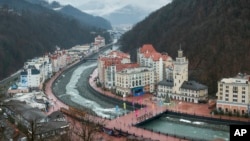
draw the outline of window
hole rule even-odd
[[[242,103],[245,103],[245,100],[242,100]]]
[[[233,102],[237,102],[237,99],[233,99]]]
[[[225,98],[225,101],[228,101],[228,98]]]
[[[233,93],[238,93],[238,87],[233,87]]]
[[[234,98],[237,98],[237,95],[233,95]]]

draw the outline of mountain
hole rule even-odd
[[[90,33],[95,32],[103,36],[109,41],[109,34],[104,30],[93,28],[88,27],[90,26],[84,26],[77,21],[71,18],[66,17],[59,13],[53,10],[49,9],[37,4],[33,4],[22,0],[1,0],[0,3],[0,57],[0,80],[4,78],[13,73],[22,67],[25,61],[32,58],[43,55],[45,53],[54,51],[56,46],[63,48],[69,48],[75,45],[93,42],[95,36]]]
[[[143,2],[139,1],[123,1],[111,0],[107,1],[91,0],[86,0],[84,1],[78,2],[83,4],[80,5],[76,7],[78,8],[85,12],[89,13],[93,15],[97,15],[103,17],[108,20],[110,21],[113,26],[128,25],[132,25],[142,20],[153,11],[162,5],[166,4],[164,3],[169,3],[170,0],[163,0],[152,3],[150,0],[143,0]],[[151,4],[146,4],[149,3]]]
[[[25,0],[31,3],[41,5],[48,8],[55,10],[55,11],[63,14],[69,17],[69,18],[73,18],[79,21],[81,24],[91,26],[98,28],[107,29],[107,30],[112,29],[110,22],[103,18],[99,16],[94,16],[81,11],[78,9],[70,5],[62,5],[58,2],[54,1],[50,3],[44,0]]]
[[[224,77],[230,77],[234,76],[239,72],[250,74],[250,68],[248,64],[250,60],[250,1],[246,0],[173,0],[171,3],[156,11],[151,14],[144,20],[134,26],[133,29],[122,36],[120,42],[122,46],[120,50],[131,53],[134,62],[136,57],[136,49],[144,44],[149,43],[153,44],[157,51],[162,52],[168,52],[169,55],[175,58],[177,54],[177,50],[181,47],[184,51],[185,56],[187,56],[189,60],[190,79],[199,81],[209,86],[209,94],[215,95],[217,88],[217,81]]]
[[[71,16],[78,20],[79,21],[84,24],[90,25],[96,27],[98,27],[104,29],[112,29],[112,27],[110,23],[111,22],[109,22],[105,19],[101,17],[97,16],[93,16],[89,14],[85,13],[81,11],[76,8],[75,8],[70,5],[66,5],[68,6],[64,6],[57,11],[66,15]]]
[[[130,5],[127,5],[119,9],[115,10],[111,13],[110,13],[103,15],[104,18],[108,20],[113,24],[111,25],[121,25],[125,24],[126,25],[130,24],[135,24],[140,21],[144,19],[149,13],[149,12],[139,7],[134,6]]]

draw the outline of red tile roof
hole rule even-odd
[[[122,58],[115,57],[109,58],[111,57],[100,57],[99,59],[104,62],[103,63],[104,68],[108,68],[106,67],[113,65],[121,64],[121,62]]]
[[[146,58],[150,58],[154,61],[159,61],[159,60],[161,57],[163,61],[166,61],[167,60],[169,56],[165,54],[161,54],[156,51],[153,46],[154,45],[149,44],[145,44],[141,47],[143,48],[140,48],[140,53],[143,54],[144,57]]]
[[[139,67],[139,64],[135,63],[129,63],[125,64],[118,64],[116,65],[116,69],[117,73],[119,71],[121,71],[128,68],[134,68]]]
[[[144,44],[140,49],[141,54],[142,53],[149,52],[156,52],[156,51],[153,46],[152,44]]]
[[[114,56],[122,58],[130,58],[130,55],[129,54],[118,51],[111,51],[108,55]]]

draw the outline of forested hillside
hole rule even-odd
[[[188,57],[189,61],[190,79],[199,81],[209,86],[209,93],[213,95],[217,92],[217,81],[224,77],[230,77],[234,76],[239,72],[250,74],[250,69],[249,65],[250,59],[250,0],[173,0],[173,2],[153,13],[144,20],[139,23],[130,31],[123,36],[121,40],[122,50],[131,54],[135,61],[135,50],[139,47],[146,43],[152,43],[159,52],[168,52],[169,55],[175,58],[177,51],[180,47],[184,50],[184,54]]]
[[[105,37],[109,41],[108,33],[104,33],[103,30],[92,28],[88,26],[84,26],[75,20],[66,17],[58,13],[38,5],[31,4],[26,2],[22,0],[12,0],[7,4],[3,4],[6,0],[0,1],[0,80],[4,78],[13,73],[22,67],[24,62],[34,57],[43,55],[46,52],[51,52],[55,50],[55,46],[58,46],[62,48],[69,48],[75,45],[80,44],[93,42],[95,35],[91,34],[93,31],[100,34]]]

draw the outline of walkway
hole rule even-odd
[[[53,100],[53,106],[50,107],[47,113],[46,111],[47,116],[48,115],[52,113],[52,112],[60,110],[61,107],[63,107],[67,109],[69,109],[69,107],[65,104],[59,100],[57,98],[53,93],[52,90],[52,85],[53,83],[56,79],[62,72],[63,71],[61,71],[57,72],[46,84],[45,91],[45,93],[52,102]]]

